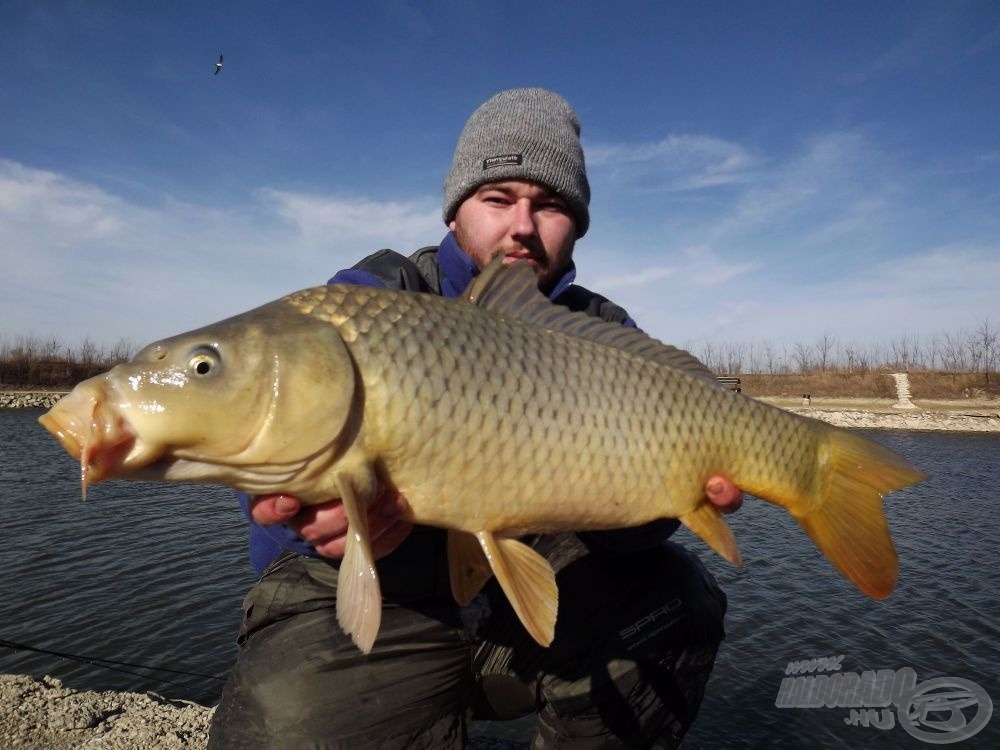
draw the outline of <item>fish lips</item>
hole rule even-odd
[[[75,459],[79,459],[83,449],[80,439],[81,432],[73,420],[67,420],[50,411],[40,417],[38,421],[59,443],[68,454]]]
[[[54,437],[72,458],[80,461],[82,485],[86,486],[127,474],[156,461],[164,452],[141,441],[127,420],[105,404],[103,400],[88,394],[70,395],[39,418],[39,423]]]

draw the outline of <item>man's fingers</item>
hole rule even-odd
[[[305,507],[288,524],[298,535],[315,546],[322,545],[332,539],[344,536],[347,532],[348,524],[346,512],[341,501],[334,500],[323,504]]]
[[[372,507],[369,513],[370,520],[373,516],[381,516],[385,518],[396,519],[403,513],[407,511],[409,507],[405,497],[399,493],[395,491],[386,490],[381,493],[377,501]]]
[[[705,483],[705,497],[724,514],[734,513],[742,506],[743,496],[741,490],[727,478],[722,476],[713,476]]]
[[[408,536],[412,530],[412,524],[400,521],[396,521],[384,530],[377,538],[372,541],[372,551],[375,559],[379,559],[393,552]]]
[[[412,524],[402,521],[374,516],[369,516],[369,534],[374,558],[378,559],[394,551],[407,537],[412,529]],[[345,552],[348,535],[346,522],[342,529],[330,535],[316,536],[310,540],[307,535],[314,529],[306,528],[303,538],[310,542],[319,554],[326,557],[342,558]]]
[[[322,556],[332,558],[343,558],[346,546],[346,535],[341,535],[311,542],[316,552]]]
[[[262,525],[285,524],[313,546],[320,555],[338,558],[343,557],[348,531],[348,521],[342,502],[335,499],[316,505],[305,506],[296,498],[285,495],[266,495],[251,500],[251,515],[254,521]],[[382,492],[368,512],[369,535],[372,542],[373,553],[377,559],[390,553],[409,535],[412,525],[399,519],[409,509],[406,500],[397,492],[388,490]]]
[[[296,498],[285,495],[266,495],[257,497],[251,499],[250,508],[251,516],[254,522],[261,525],[272,525],[285,523],[292,519],[301,509],[301,504]]]
[[[398,492],[385,491],[369,510],[368,517],[370,538],[373,544],[373,552],[379,557],[375,547],[379,546],[388,547],[386,552],[390,551],[409,534],[410,524],[400,520],[400,516],[409,507],[405,500]]]

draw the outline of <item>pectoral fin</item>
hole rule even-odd
[[[338,480],[340,496],[344,506],[349,525],[345,553],[339,572],[337,598],[337,614],[340,625],[362,652],[366,654],[370,652],[380,625],[381,613],[381,598],[379,582],[370,543],[366,507],[349,479]]]
[[[732,564],[741,565],[741,560],[736,541],[731,529],[718,509],[708,501],[702,501],[695,509],[684,515],[680,516],[679,520],[689,529],[700,537],[715,551]]]
[[[487,561],[520,620],[530,635],[542,646],[549,646],[553,640],[557,612],[558,594],[554,572],[545,558],[523,543],[513,539],[499,538],[486,531],[476,534]]]
[[[447,544],[450,580],[452,592],[456,602],[463,606],[468,605],[493,574],[477,537],[471,534],[449,529],[447,536]]]

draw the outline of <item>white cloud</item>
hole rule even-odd
[[[738,278],[735,282],[706,288],[687,283],[688,275],[682,272],[673,277],[684,282],[623,291],[615,300],[626,306],[644,329],[675,343],[683,343],[697,349],[712,341],[763,341],[779,346],[802,342],[810,345],[824,332],[841,342],[886,343],[901,335],[928,337],[938,333],[955,333],[973,329],[982,319],[1000,320],[1000,246],[962,246],[946,245],[908,254],[896,261],[875,258],[860,268],[837,275],[801,273],[798,279],[780,280],[762,272]]]
[[[602,279],[602,288],[609,291],[613,291],[633,287],[639,287],[658,282],[677,273],[678,268],[664,267],[646,267],[635,273],[611,275]]]
[[[439,204],[429,199],[404,202],[384,202],[361,198],[340,198],[318,195],[308,195],[266,188],[257,192],[261,201],[272,210],[293,224],[305,241],[311,244],[324,244],[349,238],[383,242],[397,242],[412,243],[415,237],[435,237],[444,233]]]
[[[760,261],[754,261],[738,263],[721,257],[707,246],[702,245],[686,248],[683,252],[688,261],[685,276],[693,281],[698,287],[713,287],[757,270],[761,267]]]
[[[329,198],[264,188],[240,208],[216,209],[167,198],[155,206],[139,205],[92,184],[5,160],[0,163],[0,261],[4,275],[4,295],[0,296],[0,337],[11,338],[22,335],[55,336],[70,345],[87,337],[109,346],[123,337],[143,343],[205,324],[264,303],[296,289],[324,282],[335,271],[394,241],[402,251],[439,240],[444,231],[438,211],[429,210],[430,200],[409,203],[355,198]]]
[[[986,317],[999,320],[1000,252],[984,201],[945,204],[935,198],[962,178],[943,170],[921,171],[884,152],[870,134],[860,131],[833,131],[802,140],[787,154],[758,157],[735,144],[693,137],[682,142],[668,139],[647,147],[598,150],[591,181],[601,195],[617,190],[614,213],[601,206],[579,255],[580,282],[624,305],[646,330],[673,341],[812,341],[816,331],[829,331],[841,340],[887,339],[908,331],[955,331]],[[0,163],[0,249],[5,293],[0,299],[0,336],[55,334],[67,342],[89,337],[111,343],[124,336],[142,343],[236,313],[297,288],[315,284],[382,246],[406,251],[439,240],[444,231],[435,197],[380,201],[367,196],[306,194],[264,185],[234,208],[213,208],[168,198],[155,205],[139,204],[93,184],[8,161]],[[670,154],[688,154],[687,171],[677,166],[665,182],[678,188],[655,194],[608,171],[607,164],[652,169]],[[628,204],[640,193],[651,199],[638,210]],[[709,174],[729,176],[709,188]],[[995,161],[981,167],[995,172]]]
[[[970,45],[966,40],[980,30],[968,26],[967,14],[957,10],[954,4],[929,3],[911,5],[911,12],[900,15],[898,33],[886,39],[892,39],[878,54],[868,59],[861,58],[853,68],[847,68],[842,77],[844,85],[852,86],[895,77],[913,70],[931,68],[937,71],[954,65],[958,58],[972,56],[996,43],[996,35],[988,33]]]
[[[598,220],[590,242],[600,247],[580,254],[581,284],[593,284],[628,309],[643,328],[675,343],[718,341],[812,342],[818,331],[829,331],[841,340],[883,341],[906,332],[956,331],[973,326],[980,318],[1000,318],[1000,248],[988,229],[997,225],[979,202],[947,203],[935,198],[950,189],[947,173],[928,174],[922,163],[910,165],[882,150],[869,134],[862,131],[832,131],[807,138],[785,156],[758,160],[750,182],[729,185],[726,190],[705,190],[696,207],[685,201],[666,202],[661,226],[639,215],[617,221],[618,235],[603,234]],[[646,232],[642,242],[620,234],[635,228]],[[936,245],[933,238],[942,236],[956,239]],[[628,203],[629,193],[622,193],[622,206]]]
[[[31,169],[15,162],[0,159],[0,225],[7,240],[21,238],[29,232],[34,236],[43,235],[50,242],[61,245],[88,240],[109,240],[121,234],[127,225],[121,201],[96,187],[83,184],[49,171]]]
[[[650,190],[696,190],[743,182],[760,160],[740,145],[711,136],[682,134],[669,136],[655,143],[631,144],[588,144],[586,148],[588,169],[605,174],[610,180]]]
[[[932,248],[895,261],[882,262],[874,266],[869,274],[855,279],[856,291],[902,297],[921,301],[914,313],[919,314],[924,310],[936,312],[958,300],[964,308],[966,301],[982,304],[983,317],[1000,312],[1000,242],[993,246],[979,245],[949,244]]]
[[[736,197],[727,216],[713,226],[713,237],[720,239],[796,224],[800,226],[804,216],[810,233],[825,225],[842,223],[845,213],[854,212],[860,205],[869,209],[884,204],[883,195],[890,189],[892,169],[862,133],[853,131],[834,131],[811,137],[783,160],[774,160],[768,170],[760,170],[755,175],[754,182]]]

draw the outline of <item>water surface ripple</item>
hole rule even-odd
[[[786,513],[766,503],[750,501],[731,520],[745,564],[733,569],[683,530],[675,537],[700,552],[729,595],[727,635],[696,726],[685,743],[685,748],[928,747],[896,727],[886,730],[845,724],[848,708],[775,708],[775,699],[788,662],[843,654],[842,671],[913,668],[921,681],[937,677],[959,677],[976,682],[1000,703],[997,573],[1000,563],[997,499],[1000,483],[1000,436],[947,433],[868,432],[870,436],[905,454],[932,479],[888,498],[887,512],[902,564],[897,589],[884,603],[869,600],[840,578]],[[36,423],[41,411],[0,411],[0,482],[4,511],[0,535],[0,638],[47,649],[223,677],[231,664],[242,598],[254,578],[245,555],[245,525],[231,490],[198,486],[111,482],[93,487],[86,502],[80,501],[77,467]],[[0,648],[0,671],[56,675],[75,688],[149,690],[212,704],[221,685],[211,678],[165,673],[128,674],[39,654]],[[959,745],[963,748],[1000,748],[1000,718],[995,717],[984,731]],[[530,725],[522,720],[489,732],[524,739]]]

